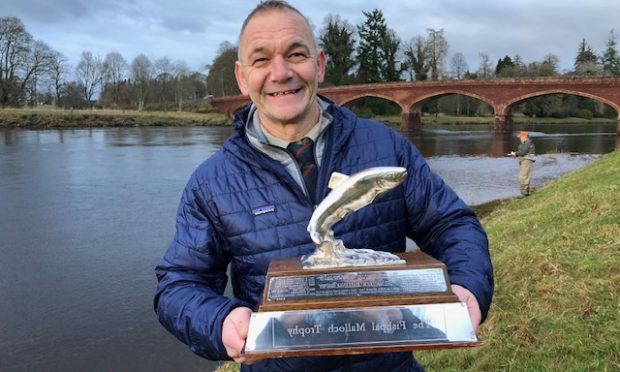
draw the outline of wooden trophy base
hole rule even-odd
[[[269,266],[265,287],[257,312],[252,314],[244,355],[248,361],[279,357],[360,354],[436,348],[470,347],[480,345],[472,326],[466,306],[451,291],[445,264],[419,251],[398,254],[406,264],[374,266],[358,266],[329,269],[302,269],[298,258],[275,260]]]

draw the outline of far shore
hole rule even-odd
[[[225,126],[233,124],[231,119],[224,115],[216,113],[206,113],[167,111],[148,111],[97,109],[85,109],[77,110],[46,108],[5,108],[0,110],[0,128],[18,128],[33,129],[99,127],[129,127],[152,126]],[[492,116],[477,116],[473,117],[446,115],[426,115],[422,116],[422,122],[425,127],[460,125],[470,125],[491,126],[493,122]],[[586,122],[599,123],[614,123],[615,119],[597,118],[590,120],[578,118],[533,118],[522,115],[515,115],[513,119],[515,125],[546,124],[579,124]],[[376,116],[375,119],[394,127],[400,127],[400,114],[390,116]]]
[[[127,110],[93,109],[71,110],[44,108],[6,108],[0,110],[0,128],[16,128],[37,129],[60,128],[105,127],[128,127],[151,126],[222,126],[231,124],[230,118],[217,113],[203,113],[168,111],[141,111]]]

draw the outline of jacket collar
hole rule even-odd
[[[349,139],[355,128],[357,121],[357,117],[352,112],[345,108],[339,106],[324,96],[320,95],[318,96],[328,104],[325,110],[333,119],[332,123],[329,127],[327,135],[327,141],[331,141],[330,154],[324,154],[324,156],[330,156],[339,152]],[[246,123],[251,120],[252,104],[249,103],[236,113],[233,123],[234,127],[238,134],[232,137],[224,144],[224,148],[231,150],[232,153],[242,157],[248,161],[248,157],[255,158],[258,152],[248,143],[246,132]]]

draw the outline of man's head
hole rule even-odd
[[[529,136],[529,132],[527,131],[520,131],[518,136],[521,141],[521,142],[525,142],[525,141],[528,137]]]
[[[238,84],[242,93],[249,96],[256,106],[263,125],[307,124],[318,119],[318,106],[316,102],[316,94],[319,83],[323,81],[325,69],[325,54],[317,48],[310,24],[299,11],[283,1],[265,1],[260,4],[249,14],[242,27],[239,42],[239,56],[235,66],[235,73]]]

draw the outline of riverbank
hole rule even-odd
[[[101,127],[169,126],[217,126],[230,125],[231,121],[227,116],[216,113],[200,113],[169,111],[142,111],[102,109],[84,110],[68,110],[45,107],[46,108],[8,108],[0,109],[0,128],[21,128],[36,129],[59,128]],[[476,125],[487,126],[492,125],[493,120],[492,116],[483,116],[473,117],[446,115],[426,115],[421,118],[425,127],[457,125]],[[519,125],[544,124],[556,123],[563,124],[583,124],[584,119],[576,118],[532,118],[521,115],[514,115],[514,124]],[[400,115],[395,116],[379,116],[372,118],[396,128],[401,125]],[[615,123],[614,119],[602,119],[598,118],[589,121],[593,123]]]
[[[620,172],[620,152],[616,151],[585,167],[562,177],[536,191],[529,198],[497,201],[475,208],[488,234],[495,274],[496,290],[489,317],[479,330],[478,335],[484,342],[482,348],[416,352],[416,356],[429,371],[565,370],[620,370],[620,344],[617,337],[620,332],[620,299],[617,288],[620,277],[620,190],[617,177]],[[239,366],[227,362],[218,371],[237,371]]]
[[[425,115],[420,118],[424,127],[458,125],[472,125],[489,126],[493,125],[494,116],[458,116],[441,114],[439,115]],[[538,117],[530,117],[520,114],[515,114],[513,117],[513,124],[523,126],[538,124],[583,124],[585,121],[591,123],[616,123],[615,119],[597,118],[589,120],[574,117],[566,118],[556,118],[548,117],[544,118]],[[398,127],[402,124],[400,115],[394,115],[392,116],[378,116],[374,118],[391,126]]]
[[[32,129],[65,128],[108,127],[166,126],[218,126],[230,124],[230,120],[224,115],[213,113],[199,113],[170,111],[166,112],[160,111],[156,112],[123,110],[69,110],[46,108],[6,108],[0,110],[0,128],[25,128]]]

